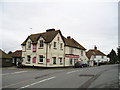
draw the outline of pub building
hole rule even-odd
[[[85,54],[86,49],[75,40],[69,36],[66,38],[63,36],[60,30],[51,29],[47,29],[46,32],[34,34],[29,35],[23,43],[21,44],[22,48],[22,61],[23,59],[22,65],[26,66],[30,66],[45,67],[65,67],[74,66],[75,62],[80,61],[87,64],[88,62],[88,58],[86,56],[86,52]]]

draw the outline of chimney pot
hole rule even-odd
[[[94,47],[95,50],[97,50],[96,44]]]
[[[71,37],[69,36],[67,36],[67,39],[71,39]]]
[[[47,29],[46,32],[55,31],[55,29],[53,28],[51,29]]]

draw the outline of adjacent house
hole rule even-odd
[[[65,63],[67,63],[66,66],[74,66],[74,64],[78,61],[82,61],[82,62],[87,64],[88,62],[88,60],[86,56],[85,51],[86,49],[75,40],[69,36],[66,38],[64,37],[65,44],[64,49],[65,47]]]
[[[22,60],[22,50],[15,50],[17,51],[13,52],[11,56],[12,56],[13,62],[12,61],[13,65],[17,66],[18,62],[21,62]]]
[[[23,60],[22,65],[29,66],[47,67],[61,67],[74,66],[74,63],[79,60],[83,61],[83,62],[87,63],[87,60],[85,52],[86,49],[76,41],[73,39],[69,37],[65,38],[62,34],[60,30],[50,29],[49,29],[45,32],[36,34],[32,34],[29,36],[27,38],[21,45],[22,45],[22,58]]]
[[[91,49],[86,52],[86,54],[89,60],[89,64],[90,66],[99,65],[101,63],[108,62],[109,60],[105,54],[99,50],[98,50],[96,46],[95,45],[94,49]]]
[[[3,66],[1,67],[12,66],[12,57],[11,57],[3,51],[0,49],[0,67]]]

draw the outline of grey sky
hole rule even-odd
[[[118,2],[113,0],[108,1],[104,2],[99,0],[99,2],[94,1],[84,2],[82,0],[78,1],[77,0],[71,1],[61,1],[59,0],[55,1],[45,0],[37,2],[38,1],[30,2],[25,2],[26,0],[23,2],[14,2],[14,0],[11,1],[13,2],[4,2],[4,1],[0,3],[1,10],[0,10],[2,22],[0,22],[1,27],[0,28],[2,30],[0,34],[1,34],[2,38],[0,38],[2,42],[1,48],[7,52],[11,50],[11,51],[15,51],[17,49],[21,49],[21,43],[26,39],[29,34],[36,33],[45,32],[46,30],[51,28],[60,29],[62,33],[65,37],[70,36],[76,40],[87,49],[87,50],[93,48],[95,44],[98,48],[98,49],[102,51],[106,54],[108,54],[113,48],[115,51],[118,45]]]

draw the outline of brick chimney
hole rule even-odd
[[[71,39],[71,37],[69,36],[67,36],[67,39]]]
[[[97,50],[96,44],[94,47],[94,50]]]
[[[47,29],[46,32],[55,31],[55,29],[53,28],[51,29]]]

